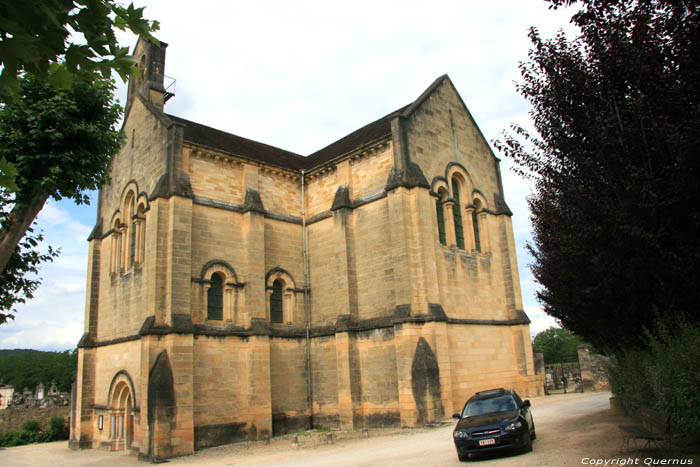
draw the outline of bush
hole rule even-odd
[[[38,422],[31,420],[25,423],[22,430],[9,430],[5,435],[0,437],[0,447],[6,447],[19,446],[34,443],[38,443],[62,440],[67,440],[69,437],[69,429],[63,417],[51,417],[49,430],[42,431]]]
[[[674,324],[661,323],[657,325],[655,332],[647,334],[648,349],[643,351],[630,351],[619,354],[613,360],[608,370],[610,383],[618,405],[628,415],[635,416],[641,406],[649,406],[670,415],[672,430],[680,442],[692,445],[700,445],[700,348],[700,326],[692,326],[679,322]]]
[[[39,430],[28,430],[25,429],[21,430],[10,430],[2,437],[0,437],[0,446],[5,447],[19,446],[34,443],[50,441],[49,440],[46,433]]]
[[[59,416],[51,417],[49,432],[51,436],[51,441],[62,440],[67,440],[69,437],[69,428],[66,423],[64,418]]]
[[[646,405],[653,399],[653,391],[648,376],[651,365],[651,360],[648,352],[636,350],[623,352],[613,357],[607,369],[608,377],[612,390],[615,395],[615,403],[627,414],[634,415],[639,408]]]
[[[666,326],[659,326],[657,334],[649,337],[651,358],[654,363],[649,372],[650,382],[658,408],[670,415],[672,427],[676,427],[678,434],[682,436],[684,440],[694,445],[700,445],[700,346],[700,326],[685,326],[681,323],[676,332],[671,333],[670,328]]]
[[[29,420],[24,424],[23,429],[24,430],[30,432],[39,432],[40,430],[40,426],[38,422],[34,420]]]

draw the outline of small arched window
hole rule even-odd
[[[129,191],[124,201],[124,211],[125,215],[124,222],[124,235],[122,247],[124,248],[122,262],[124,269],[128,269],[134,265],[135,249],[135,239],[134,206],[135,197],[133,191]]]
[[[207,319],[212,320],[223,320],[223,283],[220,275],[215,273],[211,278],[211,283],[207,293]]]
[[[480,231],[479,226],[478,211],[480,207],[480,203],[477,199],[475,202],[475,207],[472,213],[472,220],[474,237],[475,245],[475,249],[479,252],[481,252]]]
[[[280,280],[275,280],[272,287],[272,293],[270,296],[270,323],[283,323],[283,299],[282,284]]]
[[[455,230],[456,243],[459,249],[464,249],[465,247],[462,218],[460,200],[460,189],[459,182],[453,177],[452,183],[454,203],[453,214]]]
[[[130,233],[129,248],[130,248],[129,255],[129,264],[133,266],[136,262],[136,253],[137,231],[136,233],[137,228],[137,224],[136,217],[132,216],[130,229]]]
[[[441,244],[446,245],[446,239],[445,224],[443,207],[441,198],[436,200],[437,224],[438,228],[439,240]]]
[[[142,265],[144,261],[145,257],[145,237],[146,227],[145,208],[143,204],[139,204],[135,221],[137,224],[137,228],[135,229],[137,238],[136,242],[137,246],[136,251],[136,264]]]
[[[122,230],[120,220],[116,218],[112,228],[111,251],[111,273],[114,277],[122,272],[121,254],[122,242]]]

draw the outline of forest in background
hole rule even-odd
[[[56,383],[59,391],[70,392],[72,383],[76,379],[77,369],[77,349],[60,352],[49,352],[26,349],[2,349],[0,353],[0,382],[14,387],[15,391],[20,392],[26,387],[33,392],[39,383],[43,383],[47,392],[52,382]]]

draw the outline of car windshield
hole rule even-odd
[[[486,399],[474,400],[468,403],[465,408],[463,413],[463,417],[471,417],[494,412],[512,411],[517,410],[517,406],[511,394],[498,397],[490,398]]]

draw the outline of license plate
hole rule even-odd
[[[494,439],[481,439],[483,440],[479,440],[479,445],[482,446],[494,445],[496,444],[496,440]]]

